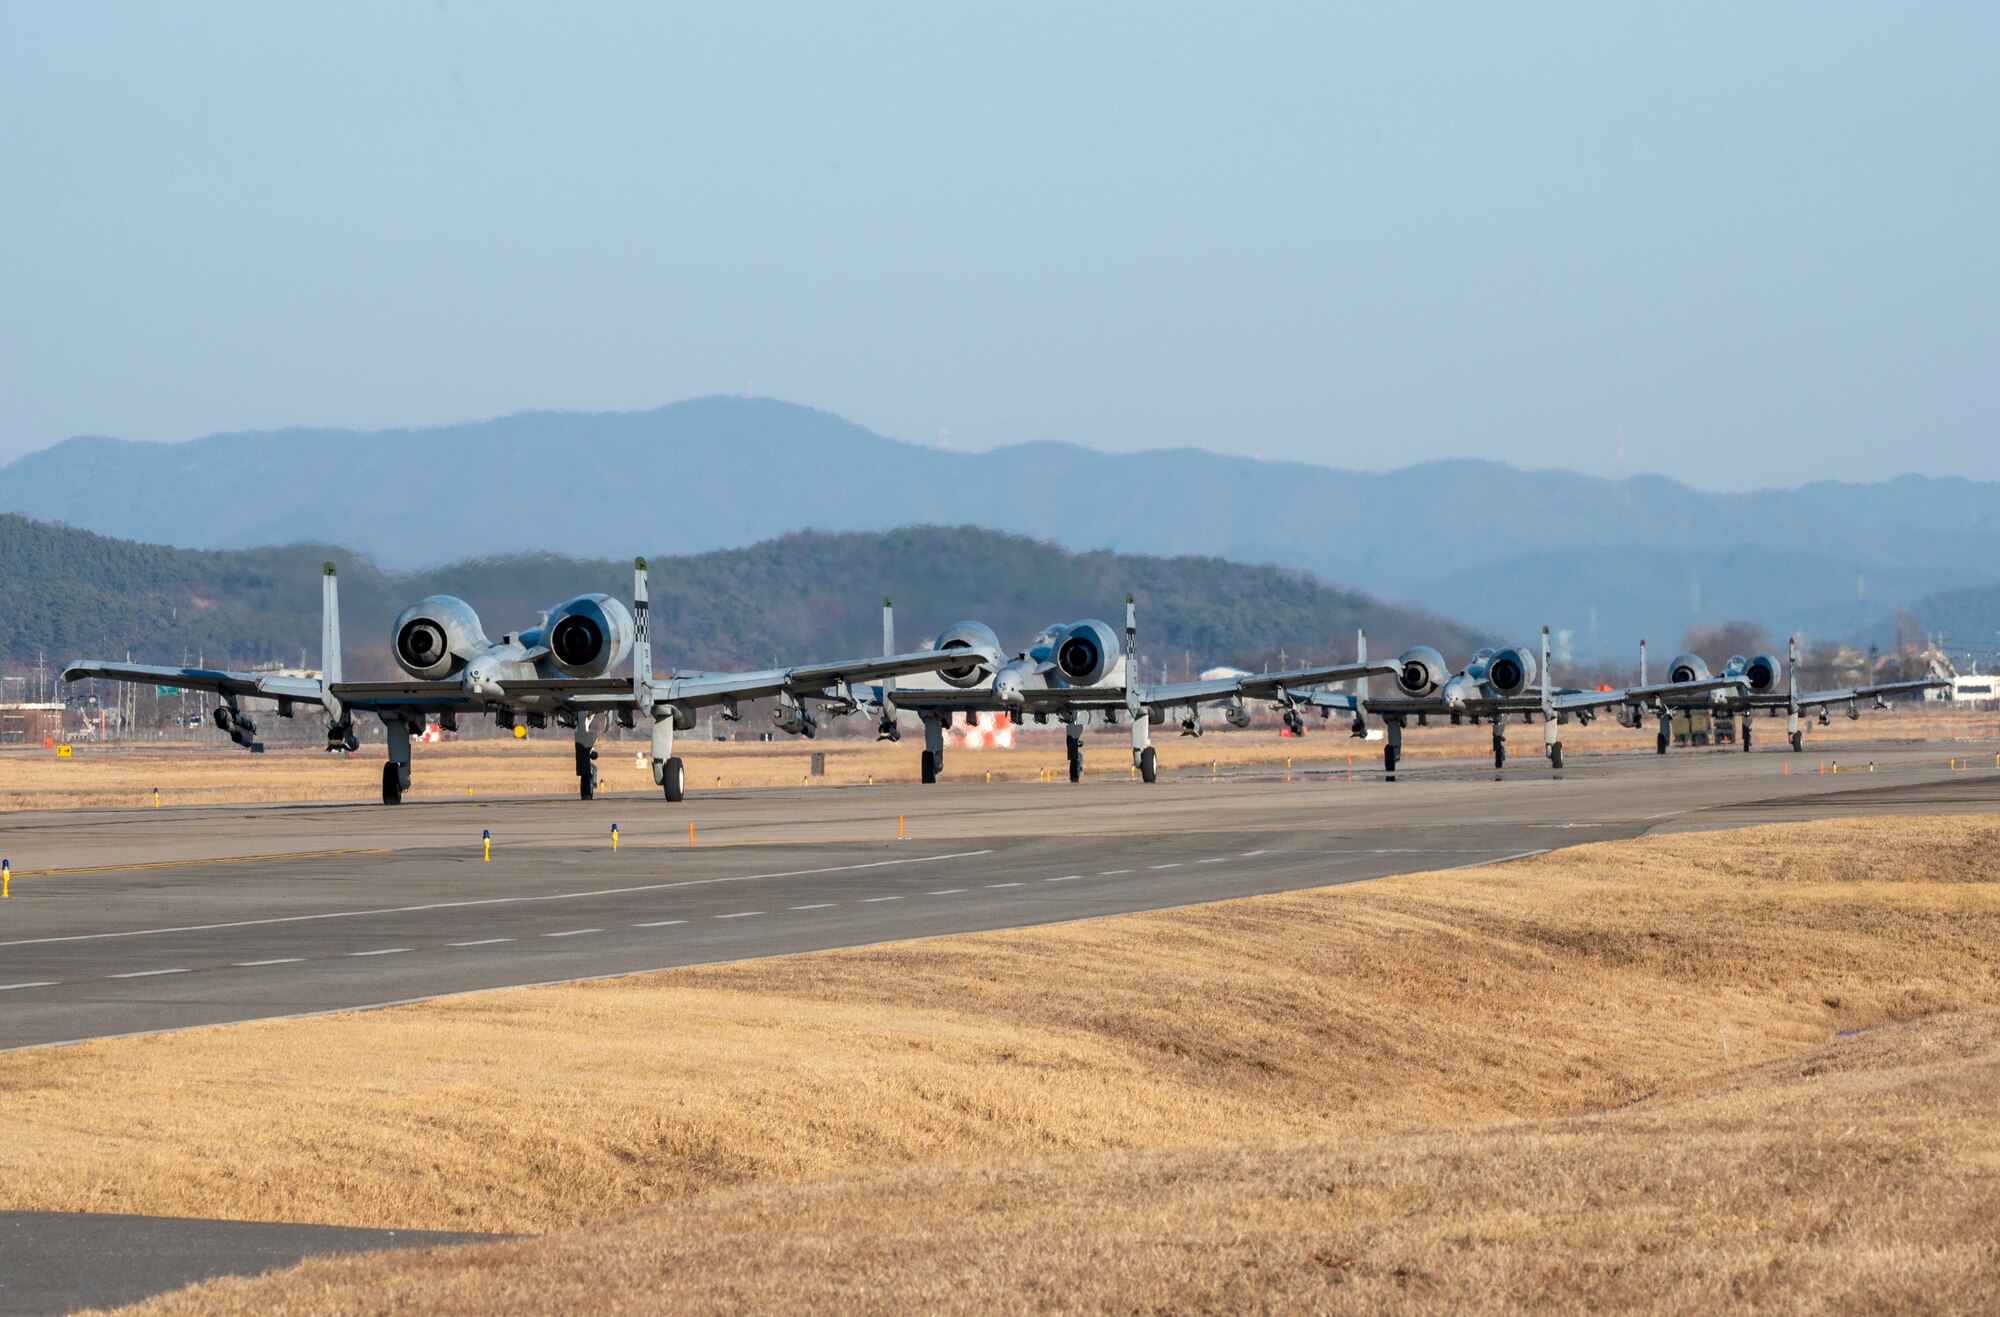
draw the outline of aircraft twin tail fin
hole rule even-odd
[[[336,567],[332,562],[325,562],[323,567],[322,674],[323,686],[329,687],[342,680],[341,640]]]

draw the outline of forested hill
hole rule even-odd
[[[878,652],[881,597],[896,599],[899,648],[914,648],[959,619],[986,621],[1012,649],[1046,624],[1095,615],[1119,627],[1128,590],[1140,600],[1141,650],[1150,668],[1233,662],[1254,666],[1352,654],[1355,627],[1367,626],[1377,655],[1423,641],[1456,656],[1482,640],[1463,626],[1285,570],[1202,557],[1165,558],[1102,552],[1071,553],[1027,538],[974,528],[920,527],[887,532],[799,533],[724,552],[651,559],[658,662],[698,667],[759,666]],[[578,560],[544,556],[486,559],[401,575],[388,573],[342,549],[316,545],[225,551],[185,550],[112,539],[15,515],[0,515],[0,664],[18,677],[44,655],[51,670],[81,656],[167,663],[198,658],[210,666],[317,662],[321,561],[339,564],[349,676],[381,676],[390,670],[388,627],[400,608],[429,593],[457,594],[477,608],[490,636],[532,625],[541,610],[588,590],[630,599],[630,561]]]

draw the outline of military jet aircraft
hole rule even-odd
[[[1437,649],[1422,645],[1404,652],[1395,664],[1397,694],[1377,699],[1368,696],[1365,680],[1354,693],[1315,692],[1309,701],[1327,713],[1337,710],[1350,714],[1352,735],[1365,736],[1368,712],[1382,718],[1385,730],[1384,764],[1388,774],[1396,773],[1404,728],[1413,719],[1422,727],[1433,716],[1447,718],[1450,723],[1490,721],[1495,768],[1506,762],[1505,726],[1510,715],[1519,715],[1524,724],[1542,718],[1545,753],[1554,769],[1564,766],[1559,728],[1572,717],[1587,724],[1599,709],[1620,705],[1639,706],[1668,692],[1683,694],[1742,687],[1741,676],[1703,677],[1686,685],[1641,686],[1611,691],[1590,691],[1553,687],[1550,673],[1548,628],[1543,627],[1540,663],[1525,646],[1475,651],[1463,669],[1453,673]],[[1358,637],[1357,652],[1365,657],[1366,634]]]
[[[923,652],[740,673],[681,671],[656,680],[651,670],[646,563],[635,559],[633,606],[603,594],[582,595],[554,607],[536,626],[489,641],[473,608],[453,596],[430,596],[402,612],[391,629],[394,653],[409,680],[349,683],[342,678],[337,578],[333,563],[325,564],[323,582],[322,678],[88,661],[73,663],[62,673],[66,681],[99,678],[213,692],[221,697],[214,723],[245,749],[261,751],[255,720],[239,706],[245,697],[276,700],[280,717],[292,717],[298,704],[319,706],[326,713],[328,750],[357,749],[353,720],[357,712],[377,715],[387,731],[388,757],[382,772],[382,803],[398,804],[410,786],[411,734],[433,720],[451,731],[461,715],[491,713],[503,727],[544,727],[551,719],[574,734],[579,796],[592,800],[598,784],[595,743],[600,727],[632,727],[640,715],[650,717],[653,777],[671,803],[684,798],[684,765],[673,753],[673,732],[693,728],[697,709],[719,706],[725,719],[736,720],[739,702],[775,697],[774,722],[785,732],[811,737],[819,725],[813,702],[841,714],[860,708],[849,684],[930,671],[949,663],[998,661],[998,652],[974,649],[967,655]],[[610,675],[630,655],[633,661],[631,677]]]
[[[1829,707],[1845,703],[1850,720],[1860,718],[1859,701],[1871,698],[1875,708],[1887,709],[1887,697],[1921,692],[1951,684],[1940,677],[1802,692],[1797,689],[1798,647],[1796,637],[1790,638],[1783,688],[1779,688],[1779,662],[1773,655],[1733,656],[1724,666],[1723,675],[1741,677],[1740,686],[1702,689],[1710,671],[1701,656],[1686,652],[1671,660],[1668,683],[1650,703],[1659,716],[1656,753],[1665,755],[1671,742],[1671,722],[1675,710],[1701,710],[1740,717],[1738,739],[1744,751],[1752,749],[1752,721],[1756,710],[1786,710],[1788,743],[1794,753],[1803,750],[1802,712],[1816,710],[1821,726],[1830,722]],[[1634,729],[1642,725],[1648,709],[1634,705],[1621,714],[1621,723]],[[1641,683],[1645,682],[1646,650],[1643,639],[1640,648]]]
[[[1250,724],[1249,700],[1278,704],[1287,726],[1302,735],[1306,693],[1320,685],[1394,671],[1393,664],[1363,662],[1189,681],[1148,683],[1127,680],[1135,665],[1136,607],[1128,594],[1123,654],[1119,654],[1117,634],[1104,622],[1092,619],[1049,627],[1013,658],[998,664],[981,656],[998,651],[997,636],[983,624],[961,621],[938,635],[933,650],[956,657],[921,686],[886,682],[872,691],[884,739],[898,739],[893,716],[897,709],[918,712],[926,732],[920,780],[933,784],[944,767],[944,732],[954,714],[1000,711],[1046,723],[1053,719],[1065,726],[1069,780],[1081,780],[1083,732],[1093,722],[1115,726],[1121,713],[1132,728],[1132,763],[1145,783],[1155,782],[1158,768],[1149,730],[1176,715],[1182,735],[1202,735],[1201,707],[1219,703],[1226,721],[1240,727]],[[893,619],[885,599],[883,649],[893,649]]]

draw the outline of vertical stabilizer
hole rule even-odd
[[[1540,703],[1545,722],[1554,716],[1550,667],[1551,648],[1550,641],[1550,628],[1546,625],[1542,628],[1541,641],[1541,662]]]
[[[1360,664],[1367,663],[1367,642],[1364,628],[1357,628],[1356,662]],[[1357,701],[1365,701],[1369,696],[1369,678],[1365,673],[1357,679],[1356,687]]]
[[[639,712],[650,715],[652,711],[652,657],[651,652],[647,564],[643,556],[634,559],[633,613],[635,621],[635,634],[633,646],[634,678],[634,700]]]
[[[882,655],[887,657],[895,653],[893,604],[890,597],[884,596],[882,603]]]
[[[1136,722],[1140,715],[1139,671],[1136,649],[1136,604],[1134,594],[1128,593],[1126,601],[1125,642],[1125,690],[1128,715]]]
[[[323,688],[343,681],[337,576],[335,565],[327,561],[323,566],[322,675]]]
[[[1639,643],[1639,665],[1638,686],[1643,687],[1648,684],[1647,649],[1646,641],[1643,637]]]

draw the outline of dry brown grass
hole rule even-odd
[[[2000,1266],[2000,1141],[1992,1115],[2000,1080],[2000,1016],[1984,1012],[1894,1027],[1738,1072],[1704,1091],[1593,1115],[1441,1131],[1376,1132],[1193,1150],[1098,1152],[969,1168],[925,1167],[720,1190],[679,1205],[514,1244],[313,1262],[265,1279],[219,1281],[138,1307],[149,1314],[436,1313],[678,1311],[1514,1312],[1519,1311],[1991,1313]]]
[[[1554,1305],[1972,1308],[1991,1301],[2000,1174],[1991,1096],[2000,1073],[2000,885],[1991,876],[2000,820],[1837,821],[1581,847],[1527,862],[1070,925],[455,999],[365,1015],[264,1023],[0,1057],[0,1093],[35,1124],[0,1148],[1,1205],[556,1232],[541,1240],[471,1252],[320,1263],[272,1280],[209,1286],[170,1311],[594,1310],[664,1306],[1045,1307],[1501,1307],[1537,1300]]]
[[[66,760],[48,751],[9,751],[0,756],[0,810],[149,806],[158,787],[164,805],[371,799],[376,793],[383,750],[372,744],[348,761],[308,747],[278,747],[254,757],[225,744],[77,746]],[[848,786],[914,782],[921,742],[912,735],[899,743],[840,738],[716,742],[689,736],[679,741],[690,791],[811,785]],[[411,800],[461,799],[474,796],[569,795],[574,789],[572,749],[564,733],[535,732],[524,742],[479,738],[417,748]],[[1154,743],[1163,772],[1294,767],[1302,770],[1372,769],[1381,763],[1382,743],[1352,740],[1336,721],[1318,724],[1304,741],[1279,737],[1275,729],[1211,730],[1201,738],[1182,738],[1173,722],[1155,730]],[[2000,749],[1995,716],[1905,708],[1809,728],[1807,750],[1831,750],[1860,739],[1951,742],[1949,753],[1983,757]],[[1014,750],[948,750],[947,781],[1067,781],[1061,729],[1031,727]],[[1408,732],[1404,757],[1412,762],[1487,758],[1490,730],[1484,727],[1440,725]],[[1632,732],[1602,718],[1589,727],[1564,728],[1565,749],[1572,755],[1651,749],[1652,728]],[[601,741],[600,770],[605,791],[651,791],[650,766],[634,761],[643,739]],[[1090,735],[1085,754],[1089,776],[1129,776],[1128,731]],[[1533,756],[1542,751],[1539,728],[1514,727],[1509,734],[1517,754]],[[813,752],[828,756],[824,777],[809,777]],[[1776,724],[1766,721],[1758,734],[1775,746]]]

